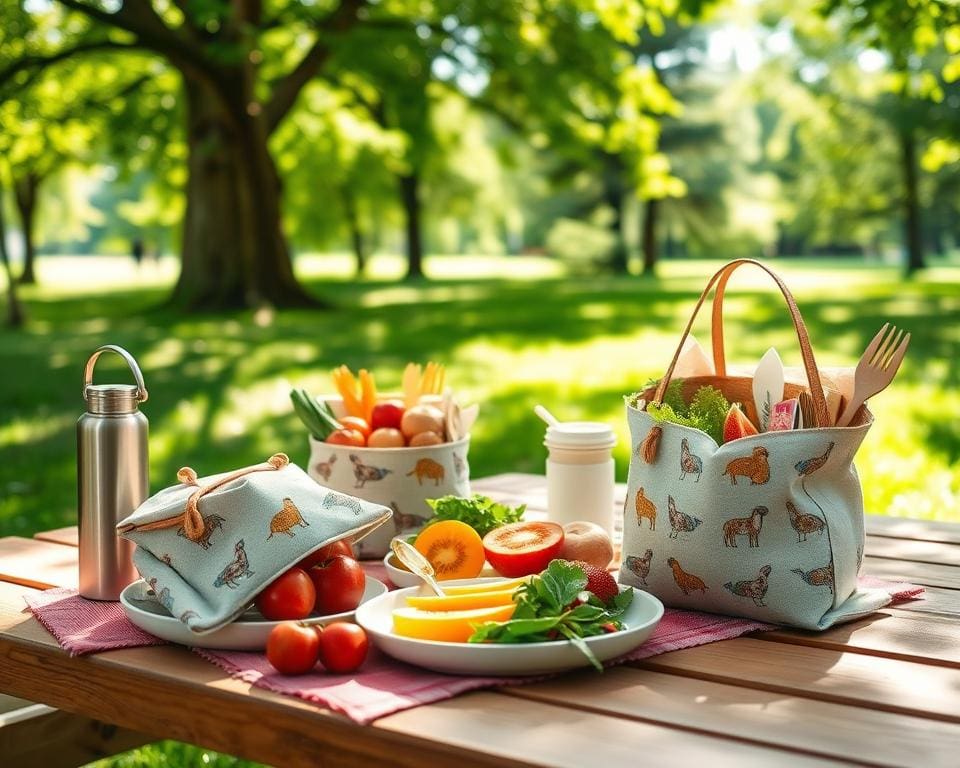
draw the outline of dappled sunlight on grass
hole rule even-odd
[[[540,401],[564,418],[608,420],[621,438],[615,452],[619,479],[625,479],[629,448],[622,398],[664,372],[701,287],[718,263],[676,262],[665,264],[658,280],[612,277],[515,279],[513,258],[502,260],[497,278],[405,284],[318,281],[309,286],[334,304],[332,310],[277,312],[266,325],[255,325],[251,311],[186,317],[160,306],[166,292],[153,286],[111,291],[66,289],[57,283],[26,291],[32,322],[23,333],[0,332],[0,365],[15,374],[0,378],[0,534],[26,534],[75,522],[74,422],[84,408],[79,389],[83,363],[95,347],[108,341],[128,348],[141,362],[151,398],[143,409],[151,421],[151,486],[154,491],[174,481],[176,470],[186,464],[206,473],[259,461],[280,449],[302,464],[308,456],[307,437],[289,407],[290,386],[330,393],[329,370],[341,363],[374,370],[381,390],[397,390],[405,362],[433,359],[447,363],[449,382],[482,407],[469,455],[475,476],[505,471],[544,471],[543,426],[531,410]],[[902,282],[896,270],[826,266],[778,263],[794,287],[821,365],[852,364],[883,322],[892,321],[914,332],[911,351],[895,384],[871,403],[877,420],[858,457],[868,511],[960,520],[960,393],[960,269],[938,269],[937,278]],[[733,279],[724,309],[727,359],[751,366],[773,344],[790,366],[800,363],[796,338],[779,297],[746,273]],[[131,381],[120,360],[105,357],[97,370],[97,381]],[[706,350],[710,346],[708,306],[694,329]]]

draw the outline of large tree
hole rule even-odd
[[[297,101],[300,91],[320,70],[338,39],[358,22],[368,2],[355,0],[309,6],[296,2],[266,4],[257,0],[179,0],[159,11],[149,0],[125,0],[120,4],[86,0],[55,0],[63,16],[61,42],[53,45],[47,38],[28,39],[22,54],[0,74],[0,82],[30,79],[41,68],[72,57],[107,50],[125,50],[154,57],[180,74],[186,122],[187,174],[181,274],[173,295],[177,303],[194,308],[254,305],[265,302],[283,306],[308,304],[312,301],[294,277],[291,259],[281,227],[281,183],[267,141]]]

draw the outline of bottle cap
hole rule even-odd
[[[568,449],[588,449],[611,448],[616,445],[617,439],[609,425],[598,422],[564,422],[547,428],[544,446]]]

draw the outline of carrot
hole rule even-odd
[[[334,385],[342,397],[345,409],[349,415],[365,418],[363,405],[361,401],[357,396],[357,383],[353,374],[347,366],[341,364],[340,368],[334,370],[333,375]]]
[[[359,373],[361,390],[361,401],[364,413],[363,418],[370,424],[373,409],[376,403],[376,399],[377,395],[376,390],[375,380],[372,374],[365,369],[361,369]]]

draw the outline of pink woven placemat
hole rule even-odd
[[[192,649],[199,655],[223,669],[232,676],[256,686],[303,699],[342,713],[358,723],[368,723],[390,713],[449,698],[470,690],[531,682],[545,677],[512,678],[444,675],[395,661],[373,649],[360,672],[353,675],[333,675],[321,672],[295,677],[280,675],[270,665],[262,653],[232,652]],[[76,591],[59,588],[24,596],[30,609],[66,650],[72,655],[137,646],[163,644],[161,640],[137,628],[125,616],[119,603],[88,601],[78,596]],[[749,620],[703,613],[668,609],[652,636],[644,645],[607,665],[646,658],[667,652],[737,637],[746,633],[774,629],[774,625]],[[859,581],[864,588],[884,589],[897,601],[920,597],[923,587],[865,577]]]

